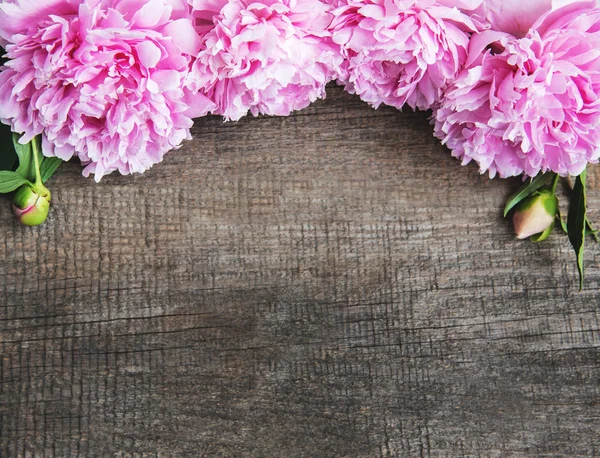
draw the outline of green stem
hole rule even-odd
[[[556,194],[556,190],[557,186],[560,176],[557,174],[555,174],[553,181],[552,187],[551,189],[553,194]]]
[[[39,186],[43,186],[43,184],[40,170],[39,157],[38,145],[37,141],[37,137],[35,137],[32,141],[32,147],[34,159],[36,178],[35,184]]]

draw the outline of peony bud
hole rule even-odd
[[[518,206],[513,217],[513,223],[516,235],[518,239],[523,239],[533,235],[542,233],[551,227],[554,223],[557,211],[558,203],[556,196],[551,191],[543,190],[538,192],[521,202]],[[535,240],[540,241],[546,238],[550,231],[545,237]]]
[[[49,190],[42,185],[23,185],[16,193],[12,201],[13,211],[21,223],[28,226],[36,226],[42,224],[47,218],[49,211],[51,196]]]

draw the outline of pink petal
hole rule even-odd
[[[488,46],[493,43],[498,42],[503,38],[507,37],[508,33],[492,30],[487,30],[472,36],[469,45],[469,54],[464,67],[470,67],[475,61]]]
[[[163,16],[165,7],[162,0],[150,0],[140,8],[134,15],[133,21],[136,26],[141,28],[150,27],[154,27],[159,24]]]
[[[170,22],[163,30],[164,34],[172,37],[173,43],[186,53],[195,56],[200,52],[201,46],[201,38],[196,32],[191,21],[185,18]]]
[[[504,32],[509,33],[519,38],[525,36],[533,24],[545,13],[552,9],[552,0],[485,0],[483,5],[486,17],[495,29]]]
[[[161,58],[161,52],[159,48],[153,43],[149,41],[144,41],[136,46],[137,53],[141,63],[148,69],[154,68]]]
[[[551,25],[559,20],[563,17],[575,11],[580,10],[591,9],[597,4],[596,0],[587,0],[579,1],[553,0],[553,11],[541,18],[532,26],[543,36]]]

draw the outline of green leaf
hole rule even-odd
[[[570,198],[567,225],[569,239],[576,253],[580,284],[580,290],[583,290],[584,274],[584,250],[587,221],[586,212],[586,171],[584,170],[577,178]]]
[[[510,210],[511,210],[523,200],[542,187],[547,185],[552,182],[556,174],[552,173],[547,173],[539,175],[530,181],[523,184],[518,191],[509,197],[504,209],[504,217],[506,217]]]
[[[560,215],[560,214],[556,217],[559,219],[561,226],[562,229],[565,234],[568,234],[568,230],[566,221],[564,221]]]
[[[551,233],[554,227],[554,223],[551,224],[551,225],[542,232],[534,235],[530,237],[530,240],[535,243],[541,242],[547,239]]]
[[[561,210],[560,209],[560,205],[558,205],[557,208],[557,212],[556,217],[560,224],[562,229],[565,234],[568,234],[567,224],[565,220],[563,219]]]
[[[56,157],[46,157],[43,161],[40,167],[41,176],[42,178],[42,182],[45,183],[57,170],[63,162],[62,160]]]
[[[24,179],[21,175],[15,172],[11,171],[0,171],[0,193],[9,193],[15,190],[25,184],[31,184],[28,180]]]
[[[17,134],[13,134],[13,141],[15,150],[19,160],[19,165],[15,172],[19,174],[24,178],[28,180],[35,180],[35,173],[33,165],[33,160],[31,142],[24,145],[19,143],[20,136]]]
[[[9,126],[0,123],[0,170],[12,170],[17,160],[17,156],[14,147],[12,137],[12,133]]]
[[[600,243],[600,230],[594,229],[589,221],[586,217],[586,236],[592,236],[596,242],[596,243]],[[557,219],[560,223],[563,230],[565,234],[568,234],[567,223],[562,218],[560,214],[560,209],[557,215]]]
[[[597,243],[600,243],[600,239],[599,236],[600,231],[594,229],[591,223],[587,217],[586,215],[586,235],[591,235]]]

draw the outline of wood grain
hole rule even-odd
[[[595,456],[600,454],[600,294],[600,247],[588,247],[586,290],[577,293],[576,265],[567,238],[557,233],[540,245],[516,241],[500,210],[519,180],[489,180],[473,166],[463,167],[432,137],[426,114],[371,108],[337,88],[330,88],[327,99],[288,118],[248,118],[233,124],[211,117],[196,121],[193,140],[142,177],[106,176],[99,185],[81,177],[79,166],[68,163],[50,183],[55,201],[48,224],[36,229],[21,227],[12,217],[8,199],[0,201],[0,225],[4,234],[0,249],[0,457],[169,457],[228,456],[253,457],[432,456]],[[592,216],[600,222],[600,180],[596,168],[590,172]]]

